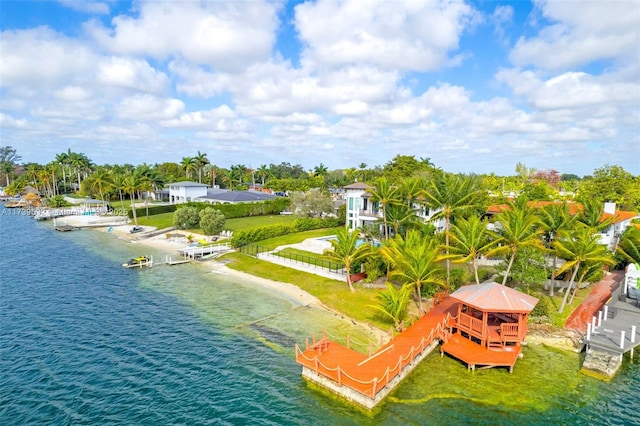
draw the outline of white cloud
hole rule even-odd
[[[97,68],[97,77],[98,83],[108,85],[153,93],[161,93],[167,88],[169,81],[166,75],[151,67],[146,61],[140,60],[136,60],[114,57],[109,57],[100,62]]]
[[[116,108],[115,115],[119,118],[135,121],[162,120],[167,120],[175,118],[183,111],[185,106],[183,101],[176,99],[166,99],[160,98],[150,95],[138,95],[124,98]]]
[[[0,37],[0,67],[2,74],[0,81],[0,86],[13,88],[23,86],[34,88],[39,88],[51,85],[64,84],[85,79],[87,75],[91,75],[97,56],[85,45],[81,41],[64,36],[46,27],[37,28],[18,31],[3,31]]]
[[[58,0],[58,2],[65,6],[78,11],[90,13],[95,14],[108,14],[110,9],[107,2],[94,1],[84,0]]]
[[[461,1],[454,0],[445,2],[432,1],[412,2],[391,2],[383,0],[366,1],[356,0],[320,0],[315,2],[305,2],[296,6],[296,27],[305,46],[303,57],[318,67],[337,67],[357,63],[372,64],[382,68],[428,71],[440,69],[450,62],[449,54],[457,50],[462,33],[478,19],[477,13],[468,5]]]
[[[99,43],[116,54],[150,56],[160,59],[179,58],[196,64],[207,65],[219,70],[238,71],[256,62],[266,60],[269,56],[275,40],[275,32],[278,24],[277,13],[279,7],[278,3],[257,0],[246,2],[183,2],[145,1],[139,2],[139,16],[117,16],[112,20],[113,28],[106,28],[96,21],[87,24],[85,28]]]
[[[640,56],[638,50],[640,43],[640,10],[638,2],[634,0],[596,1],[588,1],[580,2],[539,0],[535,2],[544,17],[553,23],[542,28],[536,36],[531,38],[521,37],[513,48],[510,56],[513,63],[521,67],[530,65],[553,70],[565,69],[604,59],[613,59],[625,62],[638,63]]]

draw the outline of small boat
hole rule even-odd
[[[153,260],[152,256],[146,256],[146,255],[130,259],[128,262],[122,264],[123,267],[128,268],[141,268],[146,266],[151,267],[153,266]]]

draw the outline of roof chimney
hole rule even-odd
[[[616,210],[616,203],[612,202],[605,202],[604,205],[604,213],[615,214]]]

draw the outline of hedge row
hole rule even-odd
[[[263,202],[249,203],[225,204],[212,204],[201,202],[191,202],[180,204],[179,207],[194,207],[200,210],[209,207],[213,207],[222,212],[226,219],[277,214],[285,210],[289,206],[290,202],[289,198],[278,197],[272,200],[267,200]]]
[[[290,224],[279,224],[253,228],[235,233],[231,241],[232,246],[236,247],[240,247],[263,240],[289,234],[317,229],[337,227],[345,223],[338,219],[334,218],[304,218],[295,220]]]
[[[165,213],[173,212],[177,209],[178,205],[174,204],[166,205],[150,206],[148,208],[149,214],[150,216]],[[147,208],[143,207],[142,208],[138,207],[140,208],[136,208],[136,213],[137,217],[147,216],[146,215]],[[129,218],[133,218],[133,213],[131,209],[128,213]]]
[[[173,212],[182,207],[196,207],[199,211],[209,207],[213,207],[218,210],[220,210],[227,219],[254,216],[277,214],[283,211],[289,206],[290,202],[288,198],[279,197],[274,199],[256,203],[220,204],[213,204],[202,202],[188,202],[188,203],[153,206],[148,207],[150,216],[158,214]],[[147,211],[145,207],[135,209],[137,217],[145,216]],[[128,217],[133,219],[133,212],[129,210]]]

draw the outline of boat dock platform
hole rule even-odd
[[[351,349],[347,340],[347,347],[323,337],[319,341],[306,342],[304,350],[296,344],[295,350],[297,363],[302,365],[302,377],[332,391],[350,401],[367,409],[372,409],[382,401],[428,354],[432,352],[448,332],[453,315],[457,313],[457,302],[448,297],[442,303],[426,314],[374,353],[364,354]]]
[[[631,351],[640,345],[640,308],[636,307],[632,304],[627,302],[623,292],[622,286],[615,290],[609,302],[599,311],[597,316],[593,316],[591,322],[587,324],[587,333],[585,338],[585,342],[591,349],[595,349],[618,355]]]
[[[203,246],[193,246],[181,248],[177,250],[184,258],[193,259],[209,259],[213,258],[218,257],[232,250],[231,244],[228,242],[222,242],[224,243],[211,244]]]
[[[122,264],[122,266],[129,269],[134,268],[138,268],[142,269],[144,267],[153,267],[153,256],[139,256],[141,257],[134,258],[125,263]]]

